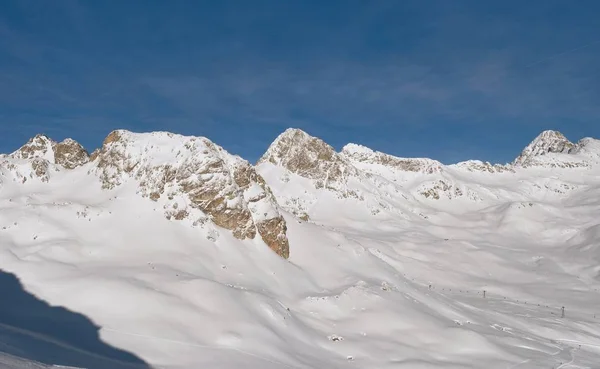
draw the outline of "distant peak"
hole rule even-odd
[[[300,129],[294,128],[288,128],[278,136],[276,138],[270,146],[278,145],[283,142],[290,143],[288,142],[293,142],[297,143],[312,139],[319,139],[312,136]]]
[[[70,138],[65,139],[59,143],[43,134],[38,134],[27,141],[28,142],[9,156],[16,159],[36,160],[43,159],[48,163],[57,164],[68,169],[73,169],[88,162],[89,156],[86,150],[76,141]]]
[[[89,155],[83,146],[76,141],[70,138],[68,138],[54,145],[53,149],[54,153],[54,162],[68,169],[73,169],[86,163],[89,161]]]
[[[41,141],[54,142],[51,138],[44,134],[37,134],[28,141],[30,142]]]
[[[334,148],[319,138],[310,135],[302,130],[294,128],[288,128],[275,139],[263,156],[259,159],[258,163],[269,161],[275,164],[279,164],[299,155],[303,155],[309,152],[314,153],[315,159],[324,160],[332,160],[336,154]]]
[[[558,131],[552,130],[545,130],[537,136],[535,140],[563,140],[568,141],[568,140],[565,135]]]
[[[19,159],[24,159],[43,158],[51,161],[53,160],[49,159],[53,157],[53,148],[56,142],[47,136],[43,134],[38,134],[28,140],[24,145],[10,155],[11,157]]]
[[[522,152],[514,162],[514,165],[522,166],[526,166],[533,158],[551,153],[570,153],[568,152],[576,146],[571,142],[560,132],[552,130],[546,130],[537,136]]]

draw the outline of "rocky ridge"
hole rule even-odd
[[[207,139],[199,137],[188,137],[162,132],[139,134],[118,130],[109,134],[101,147],[90,156],[82,146],[72,139],[56,142],[44,135],[37,135],[16,151],[2,158],[0,169],[10,171],[13,177],[24,183],[35,178],[43,182],[51,181],[51,173],[86,166],[88,174],[97,176],[103,189],[110,190],[132,180],[137,182],[139,195],[161,204],[166,218],[176,221],[188,221],[195,227],[209,222],[230,231],[238,239],[253,239],[258,235],[274,252],[285,258],[289,257],[289,244],[286,234],[287,226],[275,199],[266,183],[248,162],[227,152]]]
[[[364,146],[350,143],[343,147],[341,151],[342,156],[352,161],[357,162],[371,164],[376,164],[388,167],[400,171],[430,174],[441,172],[443,165],[439,162],[431,159],[423,158],[401,158],[380,152],[372,150]]]
[[[24,183],[31,179],[37,178],[44,182],[50,181],[51,172],[57,172],[63,169],[72,169],[86,164],[89,160],[89,156],[86,150],[78,143],[71,139],[66,139],[60,143],[53,140],[44,135],[39,134],[32,138],[24,145],[14,152],[1,158],[2,159],[1,166],[13,172],[18,180]]]
[[[279,203],[301,219],[308,220],[308,209],[317,203],[319,191],[326,191],[340,198],[367,203],[373,214],[394,208],[398,199],[409,202],[412,195],[417,201],[462,198],[480,202],[485,196],[485,191],[462,182],[455,174],[468,172],[489,175],[504,173],[512,174],[528,168],[582,168],[600,162],[600,141],[588,137],[574,144],[557,131],[545,131],[533,140],[512,164],[502,165],[473,160],[447,166],[437,161],[424,158],[402,158],[376,151],[357,144],[348,144],[339,152],[322,140],[297,129],[288,129],[275,139],[255,167],[239,157],[231,155],[208,139],[200,137],[188,137],[165,132],[138,134],[122,130],[114,131],[105,138],[102,147],[90,154],[76,141],[68,139],[58,143],[43,135],[37,135],[12,154],[0,157],[1,167],[12,171],[21,182],[34,178],[49,182],[53,173],[85,166],[89,174],[97,176],[103,188],[109,190],[134,180],[140,195],[160,204],[167,219],[190,222],[194,227],[208,222],[229,230],[239,239],[253,239],[258,235],[275,252],[285,258],[289,257],[289,244],[286,234],[287,225],[279,209]],[[277,200],[266,180],[256,171],[268,164],[283,170],[280,180],[287,183],[293,175],[305,179],[318,192],[292,194],[277,193]],[[543,185],[559,188],[561,193],[567,190],[564,183]],[[543,189],[538,183],[532,187]]]
[[[344,157],[336,152],[334,148],[319,138],[311,136],[299,129],[288,129],[275,139],[266,152],[258,161],[257,165],[267,162],[285,168],[295,174],[313,181],[315,188],[332,190],[338,193],[343,197],[357,197],[357,194],[346,186],[348,179],[352,177],[360,177],[361,173]]]
[[[273,171],[265,167],[267,163],[283,170],[279,177],[280,181],[289,182],[291,173],[307,180],[317,189],[344,195],[339,197],[363,200],[375,205],[374,214],[391,207],[386,199],[402,197],[407,200],[412,195],[418,200],[432,200],[465,198],[475,202],[484,202],[486,198],[495,201],[497,197],[480,185],[463,182],[461,173],[469,172],[486,176],[504,174],[511,176],[527,168],[576,168],[587,167],[600,161],[600,140],[584,139],[574,145],[558,132],[546,130],[530,144],[512,164],[495,164],[474,160],[448,165],[427,158],[402,158],[376,151],[357,144],[346,144],[339,153],[322,140],[297,129],[288,129],[277,138],[258,162],[259,171],[267,173]],[[290,192],[293,186],[277,186],[286,189],[278,191],[277,197],[287,210],[308,220],[307,210],[316,204],[317,197],[307,194]],[[559,181],[555,183],[523,183],[524,192],[534,192],[547,187],[560,195],[577,187]]]
[[[513,162],[513,166],[518,167],[547,166],[568,168],[589,166],[586,162],[581,160],[577,160],[578,158],[568,155],[577,152],[577,145],[569,141],[562,133],[552,130],[548,130],[543,132],[534,139],[521,153]],[[567,154],[562,157],[562,160],[543,160],[550,154]]]
[[[73,169],[86,163],[89,161],[89,155],[85,149],[76,141],[68,138],[59,143],[44,135],[39,134],[32,138],[24,145],[16,151],[9,155],[11,158],[27,160],[38,159],[45,160],[47,163],[59,165],[67,169]]]
[[[247,161],[227,153],[224,149],[203,137],[187,137],[164,132],[137,134],[121,130],[113,132],[107,136],[100,150],[93,155],[91,171],[100,177],[103,188],[112,189],[132,179],[137,180],[140,195],[162,204],[167,218],[177,220],[190,220],[193,225],[201,225],[209,220],[218,226],[230,230],[237,239],[254,239],[257,233],[271,249],[284,258],[289,257],[289,245],[286,235],[286,223],[279,211],[277,202],[262,178]]]

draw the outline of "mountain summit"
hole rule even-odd
[[[257,164],[266,163],[266,162],[284,167],[292,173],[313,180],[317,188],[327,188],[338,189],[341,182],[345,181],[345,178],[351,175],[357,175],[358,171],[341,156],[336,152],[334,148],[319,138],[314,137],[299,129],[291,129],[291,127],[278,136],[265,153],[259,160]]]
[[[60,165],[65,168],[70,169],[80,166],[88,162],[89,156],[86,150],[77,141],[68,138],[59,143],[42,134],[39,134],[32,138],[24,145],[10,155],[12,158],[21,159],[41,159],[46,160],[50,163]]]
[[[534,139],[522,152],[515,160],[513,163],[516,166],[527,166],[531,164],[535,158],[550,153],[568,153],[576,146],[571,142],[560,132],[551,130],[548,130],[543,132]]]

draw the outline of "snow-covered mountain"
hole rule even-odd
[[[243,367],[280,368],[421,368],[594,367],[600,360],[600,334],[595,313],[600,302],[597,245],[600,240],[600,141],[588,137],[574,144],[558,132],[544,131],[510,164],[493,164],[475,160],[449,165],[425,158],[400,158],[350,143],[339,152],[322,140],[297,129],[289,129],[278,136],[255,166],[205,138],[183,136],[165,132],[138,133],[113,131],[91,155],[73,139],[57,142],[39,134],[14,153],[0,156],[0,270],[16,275],[28,295],[85,316],[99,328],[98,342],[108,343],[156,368]],[[91,346],[25,325],[17,309],[0,310],[0,362],[13,367],[47,367],[52,364],[103,367],[91,357],[109,359]],[[59,362],[67,356],[34,355],[41,346],[57,344],[91,361]],[[36,340],[28,355],[24,338]],[[0,293],[8,291],[0,281]]]

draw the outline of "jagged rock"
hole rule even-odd
[[[190,219],[197,224],[204,223],[203,217],[208,216],[216,225],[231,230],[234,236],[239,239],[254,238],[258,232],[267,245],[285,259],[289,256],[289,245],[286,234],[285,220],[281,217],[276,200],[262,178],[247,161],[232,155],[206,138],[198,137],[188,137],[162,132],[157,132],[146,134],[137,134],[125,131],[114,131],[105,139],[102,148],[92,157],[96,172],[101,180],[103,188],[110,189],[120,185],[131,179],[139,181],[139,192],[152,200],[165,202],[168,209],[165,214],[168,218],[177,220]]]
[[[356,194],[346,188],[345,184],[349,176],[359,177],[360,173],[356,168],[330,146],[321,139],[311,136],[299,129],[287,129],[272,143],[266,153],[259,159],[258,164],[267,162],[281,166],[293,173],[312,180],[315,188],[325,188],[340,192],[345,197],[357,197]]]
[[[54,163],[62,166],[68,169],[73,169],[82,165],[89,161],[89,156],[87,151],[77,142],[68,138],[59,143],[56,143],[53,148],[54,154]]]
[[[285,258],[289,258],[289,246],[287,242],[287,235],[286,237],[287,228],[285,220],[281,216],[279,217],[257,222],[257,227],[260,234],[265,243],[275,252],[279,255]]]
[[[512,165],[523,167],[535,165],[540,162],[535,160],[541,156],[551,153],[568,153],[576,146],[566,138],[562,133],[556,131],[548,130],[543,132],[534,139],[522,152],[514,161]],[[573,166],[572,163],[566,163],[565,166]]]
[[[420,193],[425,197],[434,199],[438,200],[441,198],[440,194],[444,193],[450,198],[454,197],[459,197],[463,195],[463,193],[461,189],[446,181],[442,180],[439,180],[432,183],[422,186],[427,189],[422,189]]]
[[[73,169],[88,162],[89,158],[87,151],[78,143],[70,138],[58,143],[44,135],[40,134],[32,138],[24,145],[9,156],[16,159],[31,160],[35,159],[44,160],[51,164],[56,164],[68,169]],[[39,167],[39,163],[35,166]]]
[[[41,158],[53,163],[54,161],[54,147],[56,142],[46,136],[42,134],[38,134],[32,138],[24,145],[16,151],[9,156],[16,159],[28,159]]]
[[[46,160],[38,157],[34,157],[31,162],[31,166],[33,170],[33,173],[44,182],[47,182],[49,179],[49,174],[48,176],[49,168],[49,162]]]

